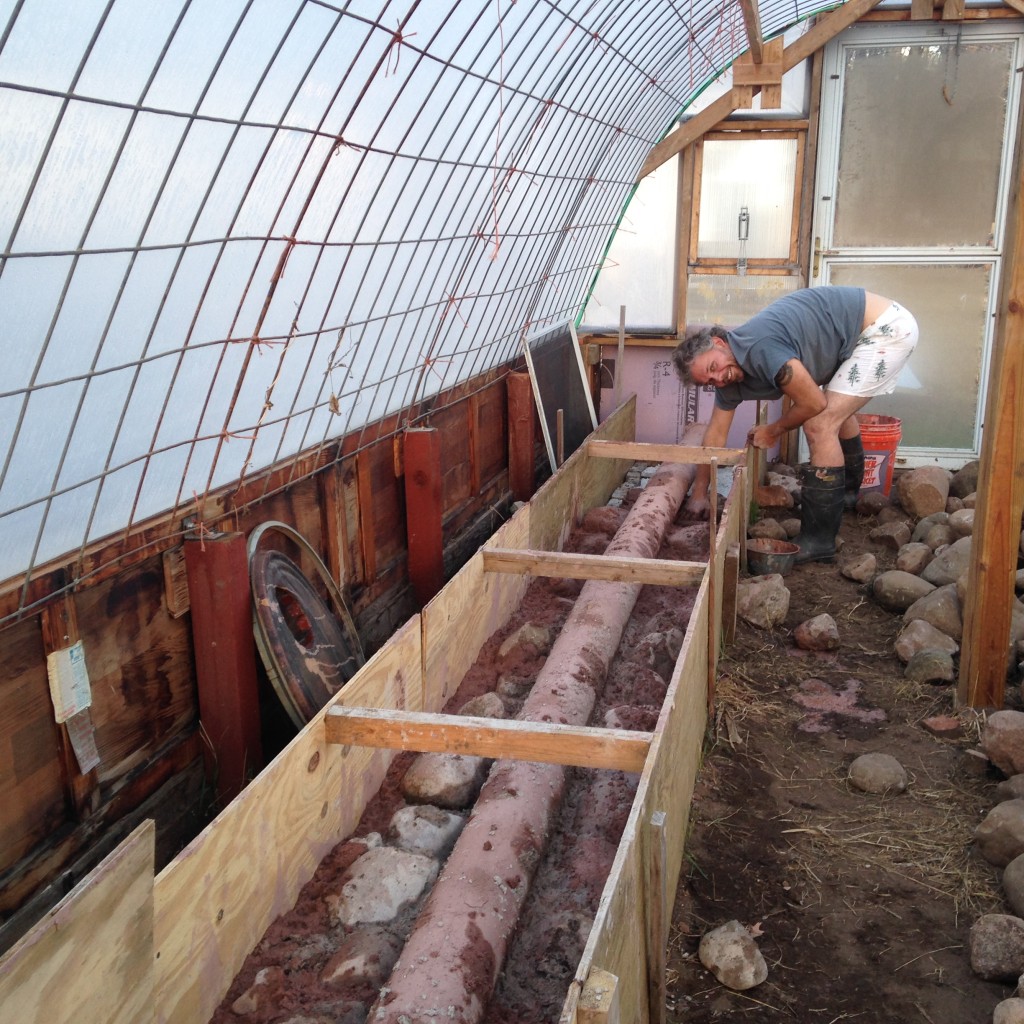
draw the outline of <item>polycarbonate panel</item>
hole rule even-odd
[[[631,330],[650,328],[672,330],[674,321],[675,253],[677,232],[675,219],[678,173],[678,158],[663,165],[642,181],[628,207],[603,264],[584,314],[582,325],[585,330],[619,329],[620,309],[625,306],[626,323]]]
[[[869,412],[901,419],[903,446],[976,452],[981,409],[982,361],[989,317],[988,310],[992,263],[946,264],[859,263],[829,265],[829,283],[857,285],[897,300],[914,314],[920,330],[920,340],[909,362],[899,376],[895,394],[871,400]]]
[[[844,170],[837,187],[833,243],[836,247],[885,246],[993,246],[1009,87],[1016,47],[1011,40],[973,41],[959,38],[952,28],[945,36],[914,44],[849,46],[843,49],[844,89],[839,164]]]
[[[731,327],[743,323],[773,301],[800,287],[800,278],[768,275],[705,275],[693,274],[689,276],[687,300],[687,326],[719,324]]]
[[[733,140],[708,140],[704,142],[699,217],[698,258],[748,259],[765,258],[788,262],[790,255],[797,152],[797,139],[746,138]],[[756,176],[750,173],[751,166],[757,168]]]
[[[29,0],[7,7],[0,51],[0,113],[5,125],[0,203],[0,307],[4,311],[5,371],[0,390],[0,581],[28,571],[177,506],[200,515],[207,490],[263,470],[519,356],[522,333],[578,316],[644,159],[702,85],[728,65],[745,43],[740,6],[697,0],[684,8],[664,0],[577,2],[333,3],[328,0],[171,0],[152,9],[134,0]],[[670,323],[674,269],[663,253],[674,232],[670,217],[643,208],[646,183],[624,221],[619,243],[657,228],[655,252],[631,258],[648,280],[624,301],[653,326]],[[674,201],[675,169],[669,166],[654,181]],[[617,323],[620,298],[597,292]],[[796,0],[789,17],[796,22],[814,8]]]

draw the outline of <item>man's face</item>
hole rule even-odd
[[[696,356],[691,363],[691,375],[696,383],[702,385],[708,384],[717,388],[722,387],[727,384],[741,382],[744,378],[744,374],[726,342],[719,338],[714,338],[712,348]]]

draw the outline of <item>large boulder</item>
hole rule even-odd
[[[956,641],[961,640],[963,628],[961,608],[956,591],[956,585],[951,583],[937,588],[915,601],[905,612],[903,618],[908,623],[916,619],[923,619]]]
[[[933,651],[945,653],[951,656],[959,650],[959,645],[951,638],[923,619],[915,619],[905,626],[896,640],[895,651],[901,661],[907,664],[920,652]]]
[[[780,574],[767,574],[753,577],[746,581],[741,581],[737,586],[737,613],[746,622],[760,628],[772,628],[779,625],[784,621],[789,609],[790,593]]]
[[[992,762],[1008,777],[1024,772],[1024,712],[1013,710],[1000,710],[988,715],[980,740],[981,749]]]
[[[872,592],[876,600],[885,610],[896,613],[907,611],[917,601],[935,590],[935,585],[914,574],[898,569],[880,573],[872,582]]]
[[[713,973],[720,983],[735,991],[743,991],[752,988],[766,980],[768,972],[763,956],[747,929],[738,921],[733,920],[705,934],[700,941],[698,951],[699,958],[704,967]]]
[[[1024,800],[1012,799],[995,804],[975,830],[975,837],[979,852],[986,861],[999,867],[1004,867],[1024,852]]]
[[[922,517],[945,510],[950,486],[950,475],[948,471],[937,466],[925,466],[900,475],[898,486],[898,498],[903,508],[916,517]]]
[[[963,536],[938,553],[926,566],[921,573],[922,578],[938,587],[956,582],[959,577],[968,570],[971,556],[972,541],[970,536]]]
[[[1024,921],[1011,915],[997,914],[985,914],[980,917],[970,929],[970,964],[975,973],[985,980],[993,981],[1016,982],[1024,970]]]

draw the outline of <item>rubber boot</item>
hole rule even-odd
[[[851,509],[855,507],[864,476],[865,464],[864,452],[861,435],[859,433],[854,437],[845,439],[840,437],[840,443],[844,457],[844,497],[845,507]]]
[[[801,468],[801,531],[797,540],[800,550],[795,559],[797,563],[812,561],[831,561],[836,555],[836,540],[844,511],[845,477],[844,467],[826,467],[806,466]]]

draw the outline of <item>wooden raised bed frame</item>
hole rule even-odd
[[[400,746],[641,770],[640,783],[583,956],[566,994],[561,1022],[663,1019],[665,944],[723,627],[730,634],[739,547],[745,536],[747,492],[743,452],[634,444],[635,405],[629,400],[595,433],[420,613],[403,625],[338,695],[227,808],[154,879],[152,865],[153,829],[144,825],[0,961],[0,1004],[4,1021],[59,1021],[73,1004],[76,1020],[207,1024],[246,958],[276,917],[289,910],[327,852],[352,833]],[[696,584],[698,594],[657,725],[651,734],[455,717],[438,714],[490,635],[507,622],[534,574]],[[710,573],[703,564],[559,555],[569,532],[585,511],[605,502],[634,460],[708,462],[736,465],[734,485],[711,549]]]

